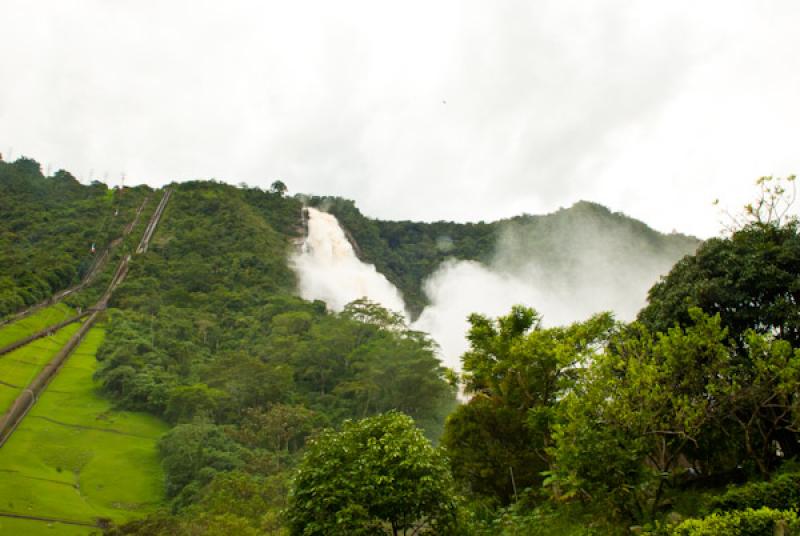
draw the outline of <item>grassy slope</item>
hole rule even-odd
[[[113,411],[110,402],[98,393],[92,378],[96,365],[95,354],[104,337],[103,329],[94,328],[87,336],[22,424],[0,452],[0,511],[14,512],[90,522],[99,517],[122,521],[147,513],[163,496],[163,479],[156,449],[156,441],[168,428],[156,418],[144,414]],[[80,528],[57,525],[48,534],[83,534]]]
[[[67,319],[74,315],[75,311],[63,303],[60,303],[55,305],[47,307],[25,318],[0,328],[0,347],[4,346],[18,340],[44,329],[46,327]]]
[[[0,399],[0,412],[5,412],[22,390],[26,388],[29,384],[58,351],[80,327],[80,323],[76,322],[63,328],[51,336],[42,338],[0,357]]]
[[[39,521],[19,519],[7,518],[0,517],[0,535],[39,536],[87,536],[91,534],[99,534],[99,530],[90,528],[59,523],[51,523]]]

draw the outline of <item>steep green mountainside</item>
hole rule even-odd
[[[368,302],[355,303],[339,314],[329,313],[322,302],[306,302],[295,295],[296,278],[289,265],[289,255],[302,231],[302,203],[276,192],[239,188],[211,181],[197,181],[169,186],[173,193],[146,253],[132,255],[128,277],[115,293],[104,318],[105,336],[96,354],[96,389],[118,411],[148,412],[172,426],[157,444],[164,475],[165,504],[192,516],[215,509],[206,503],[226,494],[231,482],[242,488],[258,489],[263,511],[276,513],[284,506],[287,480],[308,435],[347,419],[360,418],[396,409],[410,415],[432,440],[440,436],[445,417],[455,405],[455,390],[447,381],[430,339],[405,327],[401,319]],[[6,206],[26,206],[15,213],[18,230],[29,231],[28,222],[51,222],[52,240],[41,236],[3,250],[10,260],[0,268],[0,277],[10,278],[22,263],[11,258],[27,249],[28,264],[34,271],[48,269],[48,254],[85,237],[82,233],[61,236],[57,231],[73,217],[83,224],[82,213],[66,201],[102,197],[89,195],[101,188],[70,182],[72,197],[58,203],[48,198],[49,179],[32,172],[21,179],[15,173],[4,185]],[[111,261],[92,287],[81,290],[66,302],[84,307],[96,301],[98,289],[109,281],[115,263]],[[116,260],[133,252],[146,224],[143,220],[111,256]],[[155,191],[150,206],[156,205],[163,192]],[[66,444],[55,431],[51,441]],[[35,297],[46,300],[53,288]],[[104,199],[113,200],[113,192],[105,190]],[[66,259],[79,267],[79,257]],[[110,201],[104,207],[117,210]]]
[[[405,393],[388,394],[389,368],[394,367],[395,381],[410,373],[424,386],[423,371],[435,383],[439,374],[427,341],[393,337],[378,328],[390,320],[379,319],[369,304],[338,315],[327,314],[322,302],[308,303],[294,296],[295,278],[287,262],[294,235],[277,229],[299,231],[301,208],[296,200],[275,194],[243,190],[211,182],[191,182],[174,186],[175,192],[148,254],[133,264],[129,276],[112,303],[119,324],[130,324],[129,330],[111,330],[102,354],[107,360],[100,374],[108,390],[133,409],[147,409],[174,421],[189,420],[198,412],[211,413],[216,420],[238,419],[240,409],[263,404],[299,402],[323,412],[333,421],[398,406],[434,426],[441,404],[450,399],[448,388],[438,393],[432,385],[432,400],[401,400]],[[382,354],[394,350],[391,357]]]
[[[285,481],[307,435],[323,427],[339,425],[342,421],[398,409],[413,417],[432,439],[439,436],[445,417],[456,401],[429,339],[410,331],[383,310],[369,303],[355,304],[340,314],[329,314],[321,302],[307,302],[295,296],[295,279],[287,258],[301,229],[301,204],[279,194],[237,188],[213,182],[190,182],[172,186],[173,195],[147,253],[135,258],[127,279],[112,299],[108,334],[98,354],[100,366],[97,376],[105,393],[122,409],[148,411],[175,426],[161,442],[168,496],[180,509],[193,507],[207,489],[215,489],[236,470],[246,482],[276,486],[267,506],[275,510],[282,506]],[[203,455],[190,454],[201,448]]]
[[[22,158],[12,163],[0,162],[0,284],[0,319],[26,306],[40,302],[56,292],[79,282],[101,251],[122,234],[122,230],[133,218],[136,210],[151,190],[147,187],[127,188],[124,192],[110,189],[104,184],[96,182],[89,186],[83,186],[69,173],[62,170],[49,177],[44,176],[38,163],[30,159]],[[91,246],[94,242],[97,251],[92,255]]]
[[[332,197],[313,197],[308,202],[334,214],[352,238],[362,259],[372,264],[401,290],[411,314],[417,316],[427,304],[423,286],[425,280],[448,258],[479,261],[501,270],[515,271],[534,261],[542,272],[568,281],[587,268],[608,267],[600,276],[609,279],[606,283],[623,285],[634,273],[665,273],[674,262],[695,251],[700,243],[696,238],[679,234],[664,235],[636,220],[598,204],[583,201],[549,215],[525,215],[489,223],[420,222],[375,220],[364,216],[351,200]]]
[[[44,178],[33,160],[2,164],[0,232],[4,240],[0,273],[9,302],[6,316],[80,280],[87,262],[87,239],[102,247],[116,240],[146,196],[152,194],[142,220],[111,252],[109,263],[93,283],[60,303],[2,327],[8,339],[95,302],[112,276],[116,262],[131,253],[128,277],[114,293],[109,308],[0,452],[0,470],[12,474],[1,491],[0,530],[23,523],[7,515],[29,511],[92,522],[100,515],[118,524],[108,534],[300,534],[301,520],[289,531],[285,512],[298,510],[298,473],[314,474],[311,497],[325,488],[338,502],[357,490],[357,505],[328,508],[327,499],[303,501],[305,511],[376,528],[365,503],[405,497],[423,479],[449,498],[445,510],[455,534],[627,534],[632,526],[651,534],[669,534],[676,519],[724,511],[723,523],[795,523],[797,468],[796,394],[800,380],[800,352],[797,348],[798,224],[757,223],[705,244],[684,235],[664,235],[631,218],[586,201],[545,216],[526,215],[491,223],[389,222],[365,218],[350,200],[285,196],[280,189],[241,188],[213,181],[189,181],[154,191],[143,187],[121,191],[79,184],[63,172]],[[448,258],[477,260],[500,272],[528,274],[534,265],[545,282],[573,284],[588,272],[589,292],[600,293],[607,287],[630,289],[635,274],[672,271],[653,288],[639,323],[620,323],[603,314],[569,326],[544,327],[535,312],[519,306],[499,319],[472,315],[462,383],[473,398],[457,405],[451,373],[441,366],[431,340],[376,304],[357,300],[338,313],[298,297],[290,256],[302,234],[304,201],[337,215],[362,259],[373,263],[402,290],[413,313],[425,307],[423,283]],[[0,357],[9,403],[75,326]],[[172,194],[146,253],[134,253],[147,219],[166,189]],[[377,456],[409,484],[391,483],[359,455]],[[407,453],[381,422],[393,423],[414,436]],[[367,451],[345,442],[331,429],[371,438]],[[403,468],[428,464],[440,476],[403,475]],[[51,282],[55,267],[72,275]],[[356,471],[342,476],[340,461]]]
[[[669,266],[684,255],[695,251],[700,241],[680,234],[666,235],[656,232],[642,223],[594,203],[582,202],[548,215],[537,216],[525,215],[490,223],[383,221],[365,217],[351,200],[328,197],[311,197],[308,202],[334,213],[350,235],[361,259],[373,264],[403,293],[407,306],[416,317],[427,304],[422,283],[448,258],[475,260],[509,270],[537,258],[545,269],[560,273],[584,269],[578,260],[590,249],[595,257],[620,258],[619,265],[631,269]],[[100,183],[82,187],[68,172],[60,171],[51,177],[43,177],[39,164],[29,159],[20,159],[13,163],[0,162],[0,262],[5,267],[0,282],[0,317],[45,299],[55,292],[78,282],[95,259],[89,248],[94,242],[99,252],[119,235],[149,191],[146,187],[112,191]],[[296,236],[301,233],[300,200],[262,192],[256,188],[236,189],[219,185],[234,191],[241,202],[258,213],[271,230],[285,236]],[[232,238],[222,233],[213,240],[220,245]],[[191,255],[202,255],[205,244],[200,243]],[[198,221],[213,213],[192,215]],[[615,271],[624,279],[625,271]]]

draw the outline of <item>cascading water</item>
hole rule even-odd
[[[428,333],[439,345],[440,356],[446,366],[457,370],[461,369],[460,356],[469,348],[465,335],[469,327],[467,316],[475,311],[492,317],[506,314],[512,305],[520,303],[533,306],[544,315],[545,326],[560,325],[587,318],[598,311],[613,310],[619,319],[632,320],[643,303],[648,289],[675,261],[669,254],[643,256],[629,251],[625,234],[607,239],[598,234],[587,234],[587,229],[555,229],[574,244],[569,261],[572,271],[555,270],[536,257],[529,258],[524,246],[515,247],[509,237],[501,242],[493,262],[488,264],[452,260],[444,263],[425,281],[425,291],[430,303],[411,327]],[[361,262],[335,216],[309,207],[308,212],[308,234],[300,250],[293,259],[302,298],[324,300],[332,310],[341,311],[348,302],[365,297],[409,318],[400,292],[372,265]],[[576,232],[582,241],[575,242]]]
[[[311,300],[317,299],[325,301],[332,310],[341,311],[348,302],[365,297],[393,311],[406,315],[404,303],[400,293],[374,266],[360,261],[337,220],[333,215],[308,207],[308,232],[300,251],[293,258],[293,264],[299,280],[299,290],[302,297]]]

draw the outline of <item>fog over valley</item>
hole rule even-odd
[[[620,320],[631,321],[645,302],[648,289],[684,254],[691,253],[696,242],[687,237],[679,237],[679,244],[652,239],[657,234],[641,223],[613,214],[599,205],[583,202],[549,216],[527,216],[501,222],[493,252],[488,262],[448,258],[421,283],[428,303],[416,319],[409,313],[399,290],[371,264],[360,259],[335,216],[315,208],[308,208],[307,236],[300,249],[292,258],[292,265],[298,275],[301,297],[325,301],[332,310],[341,311],[347,303],[364,296],[410,319],[413,328],[430,334],[440,347],[442,360],[449,368],[460,369],[460,356],[468,347],[465,335],[468,328],[467,318],[472,312],[494,317],[504,314],[515,304],[532,306],[542,315],[544,326],[562,325],[583,320],[596,313],[610,311]],[[447,251],[453,246],[451,238],[443,234],[436,239],[437,248]]]

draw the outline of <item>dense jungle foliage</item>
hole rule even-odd
[[[456,478],[470,499],[467,508],[479,517],[472,529],[479,534],[613,534],[638,533],[691,535],[742,534],[793,534],[797,529],[800,428],[800,350],[795,342],[800,280],[797,219],[771,218],[751,209],[751,219],[725,237],[706,242],[695,255],[684,258],[650,291],[649,302],[637,322],[624,325],[604,314],[566,327],[543,329],[534,309],[520,306],[501,318],[470,317],[470,349],[463,357],[465,387],[472,397],[449,417],[442,442]],[[763,199],[776,199],[785,188],[766,179],[761,181]]]
[[[12,163],[0,161],[0,278],[0,319],[25,307],[43,301],[56,292],[78,283],[101,253],[112,241],[120,236],[124,227],[133,220],[135,212],[150,191],[148,187],[110,189],[103,183],[96,182],[84,187],[68,172],[61,170],[48,177],[43,176],[39,163],[28,158],[21,158]],[[95,253],[90,252],[93,242],[97,248]]]
[[[352,420],[397,409],[414,418],[432,439],[439,436],[445,415],[455,406],[454,388],[447,382],[431,341],[421,333],[410,331],[397,316],[367,301],[355,301],[339,314],[328,313],[323,302],[307,302],[293,296],[295,280],[287,261],[293,239],[301,232],[301,204],[278,193],[244,190],[211,182],[193,182],[177,185],[148,254],[135,259],[128,277],[113,299],[107,338],[98,355],[101,364],[97,376],[105,392],[123,408],[147,411],[160,416],[175,426],[161,442],[168,494],[177,517],[156,517],[141,529],[147,534],[159,531],[154,526],[194,516],[198,506],[236,473],[239,485],[273,490],[269,496],[260,498],[266,509],[254,519],[238,520],[258,530],[265,512],[278,513],[284,504],[288,477],[308,434]]]
[[[800,386],[800,351],[795,347],[796,293],[800,271],[796,221],[753,221],[701,247],[697,254],[684,258],[652,291],[639,321],[624,325],[606,313],[569,326],[544,328],[535,309],[519,305],[499,319],[473,315],[468,336],[471,348],[463,357],[463,385],[471,399],[453,409],[440,442],[452,476],[442,476],[439,463],[404,451],[403,443],[418,444],[400,422],[365,420],[346,424],[341,432],[326,431],[306,455],[294,480],[287,483],[275,467],[297,463],[300,446],[311,431],[360,414],[350,390],[318,376],[313,389],[288,356],[306,353],[315,346],[309,329],[309,346],[288,351],[272,342],[275,318],[260,310],[267,334],[258,346],[263,355],[283,356],[277,361],[293,370],[294,399],[230,401],[231,394],[250,390],[225,386],[226,370],[236,370],[231,360],[221,367],[198,367],[187,375],[202,381],[200,386],[176,384],[148,402],[174,422],[193,420],[172,430],[163,443],[176,514],[152,518],[124,529],[144,534],[156,531],[229,530],[239,523],[255,533],[328,534],[399,534],[419,531],[442,534],[625,534],[633,532],[657,534],[766,534],[797,529],[798,433],[797,391]],[[272,449],[283,436],[289,456],[259,473],[249,458],[265,459],[266,435],[260,449],[237,438],[241,430],[268,430],[269,413],[292,405],[314,413],[295,417],[297,435],[272,432]],[[249,519],[199,505],[219,501],[219,481],[233,476],[252,485],[232,504],[267,504]],[[378,316],[380,329],[403,334],[403,326],[392,327],[391,314],[367,303],[355,303],[349,309],[365,307],[356,317]],[[212,446],[196,467],[186,467],[187,452],[180,447],[193,441]],[[441,483],[424,496],[433,517],[403,501],[425,490],[424,481]],[[344,320],[350,314],[321,316],[322,306],[304,305],[313,325]],[[236,407],[268,408],[257,424],[235,417]],[[395,400],[364,415],[396,409],[414,414]],[[341,349],[319,357],[317,364],[334,362]],[[373,393],[383,393],[396,379],[394,374]],[[237,342],[254,336],[245,331],[236,335]],[[217,340],[210,326],[203,337]],[[291,499],[284,507],[281,501],[285,491]],[[378,490],[391,490],[387,500]]]
[[[555,535],[622,534],[737,535],[791,534],[799,530],[800,488],[800,348],[798,344],[800,249],[797,220],[755,211],[728,235],[707,241],[654,286],[636,322],[623,323],[604,313],[568,326],[544,327],[533,303],[520,305],[498,318],[472,314],[460,380],[468,399],[457,405],[453,373],[442,368],[432,341],[374,303],[359,299],[337,314],[295,296],[295,277],[286,260],[302,231],[302,198],[285,197],[285,187],[238,188],[211,181],[178,183],[148,253],[133,259],[129,276],[112,300],[96,378],[104,393],[121,408],[151,412],[172,425],[159,444],[168,500],[155,515],[108,529],[109,534],[169,535],[256,534],[373,534]],[[420,283],[448,256],[486,260],[495,257],[499,240],[521,255],[506,257],[507,262],[521,261],[528,250],[552,257],[553,266],[573,270],[562,250],[604,234],[644,257],[695,250],[696,241],[679,235],[663,236],[628,218],[587,202],[546,217],[527,216],[492,224],[381,222],[364,218],[350,201],[313,197],[340,218],[363,258],[373,262],[421,308]],[[131,215],[148,190],[135,188],[126,200],[101,185],[82,186],[62,173],[43,178],[37,163],[26,159],[0,166],[2,191],[3,279],[11,312],[79,280],[87,231],[72,221],[89,226],[82,203]],[[41,289],[16,268],[25,250],[33,273],[45,274],[55,266],[72,266],[71,276]],[[60,222],[75,233],[55,239],[43,231]],[[761,181],[762,200],[783,189],[770,179]],[[127,216],[105,236],[106,244],[118,236]]]

